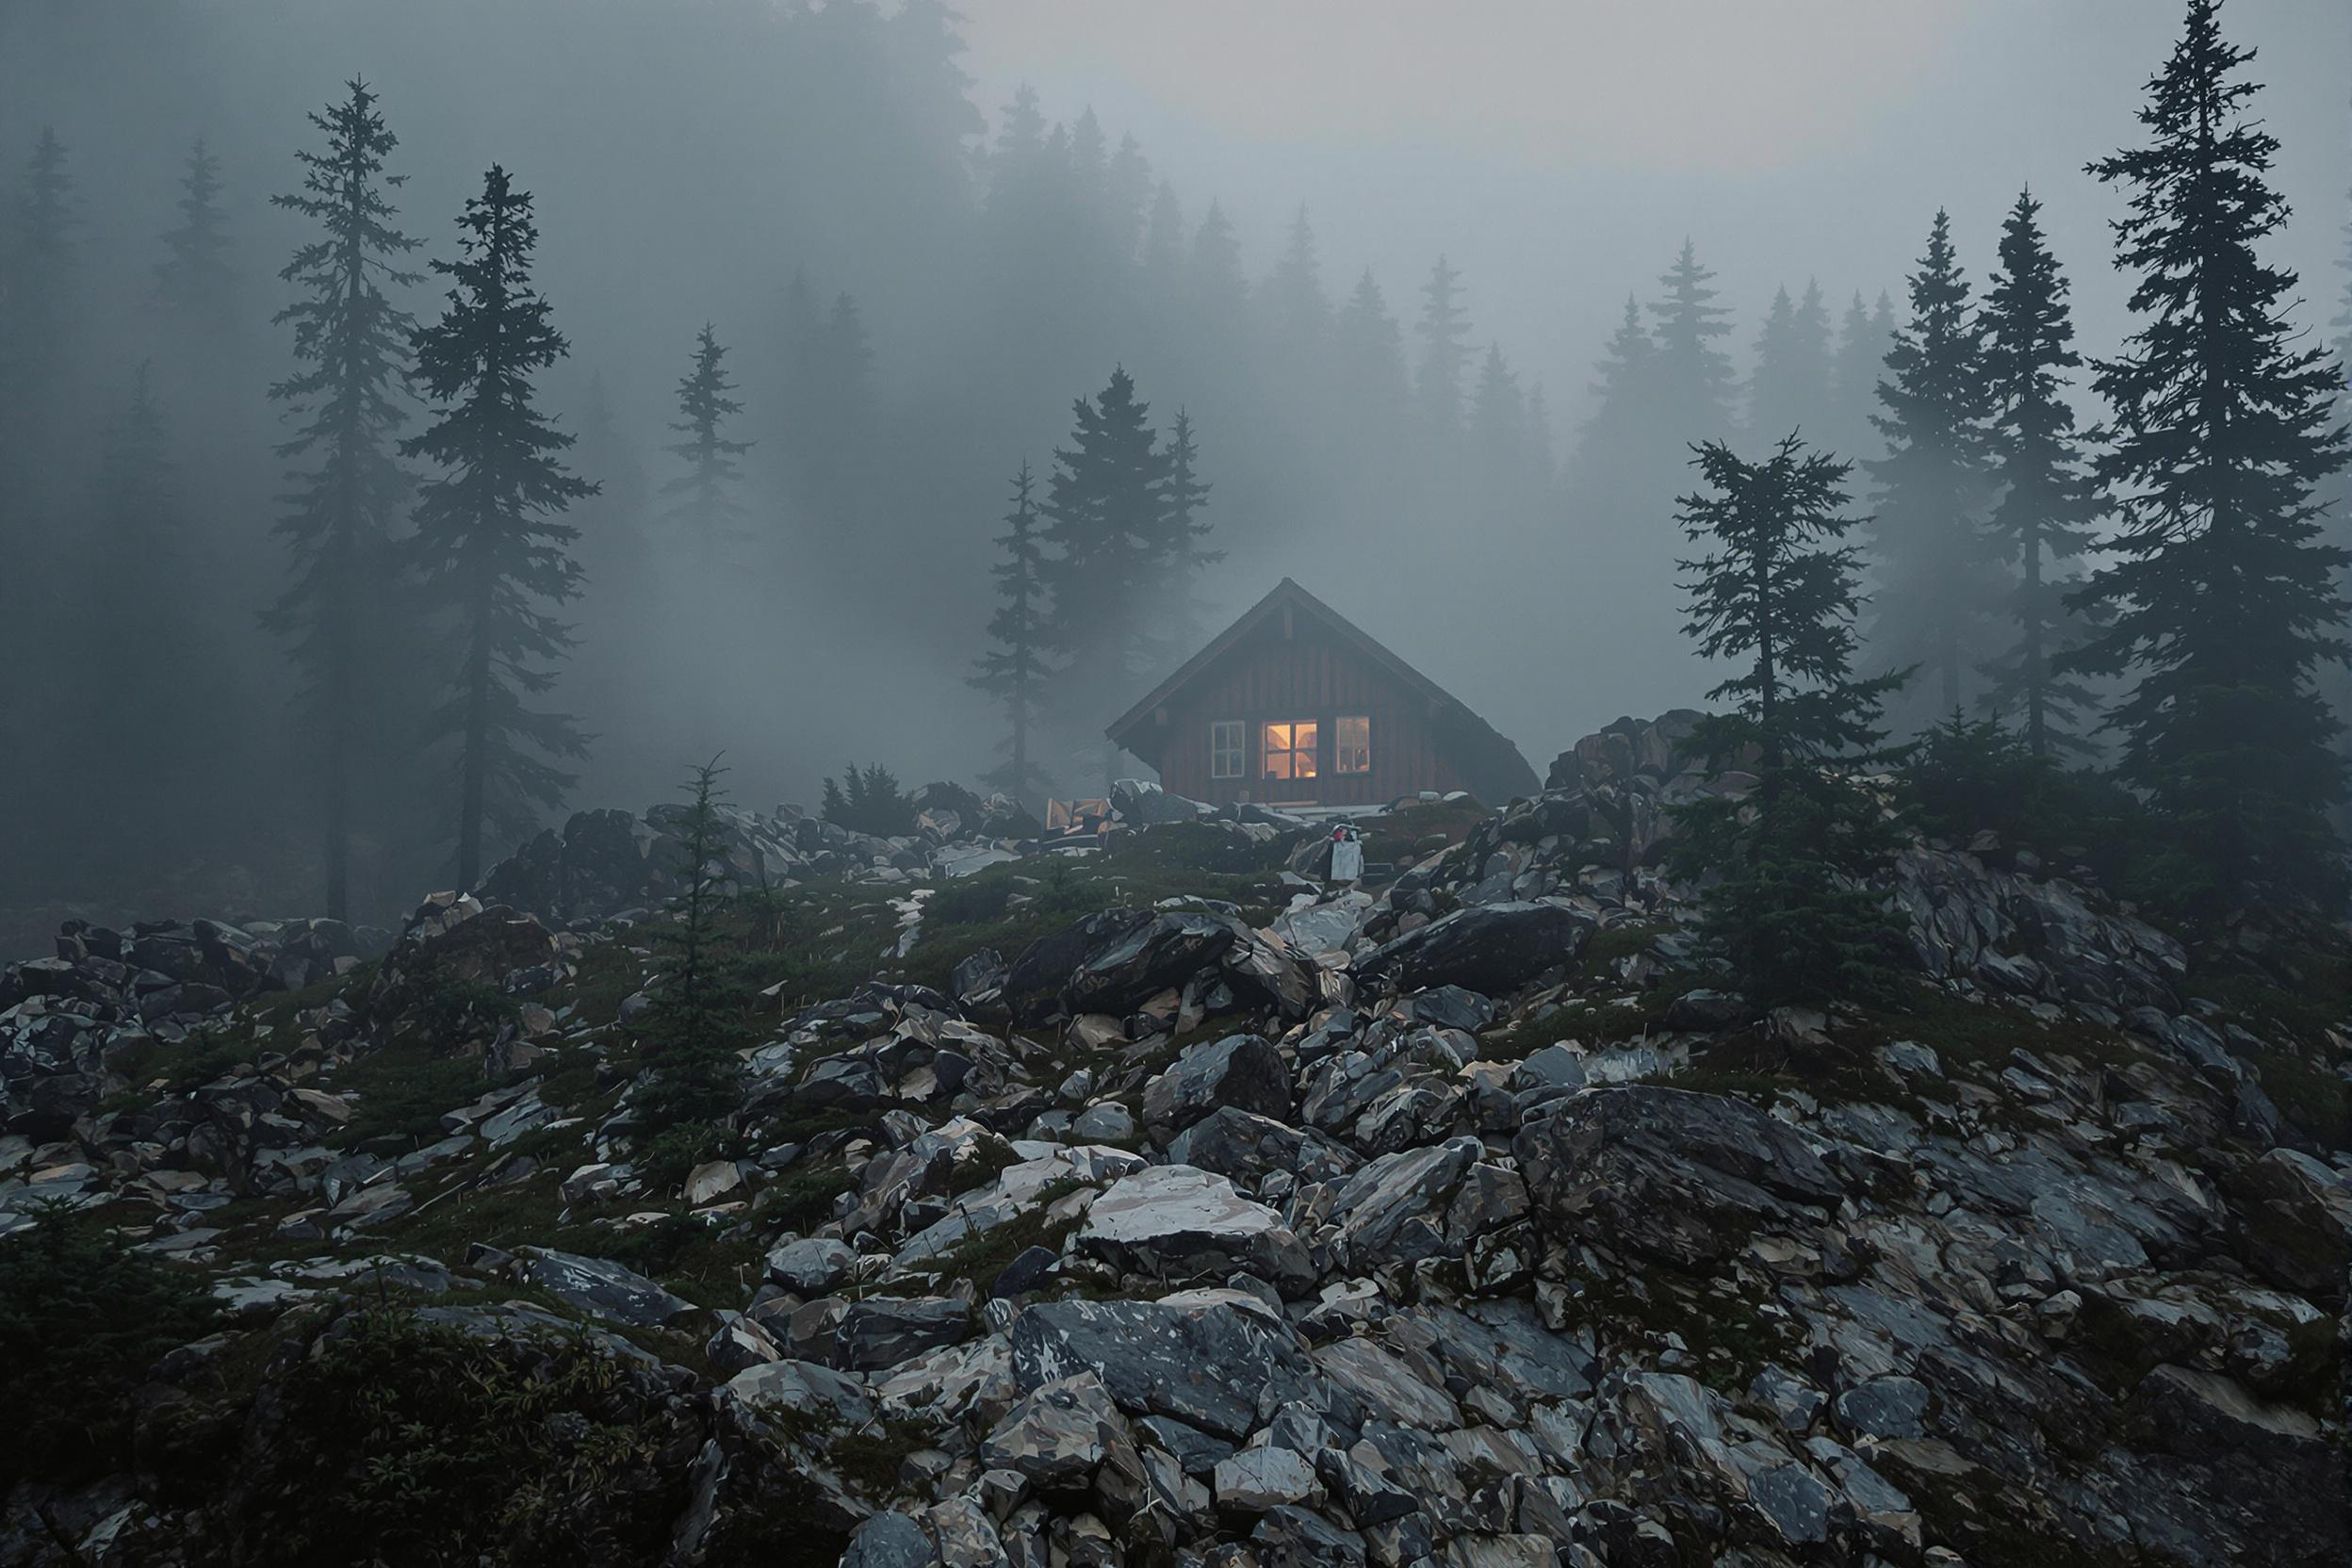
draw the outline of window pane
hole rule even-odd
[[[1343,715],[1336,720],[1334,757],[1334,771],[1344,774],[1359,774],[1370,771],[1370,722],[1367,715]]]
[[[1291,725],[1268,723],[1265,727],[1265,748],[1270,754],[1277,751],[1288,751],[1291,746]]]
[[[1277,752],[1269,751],[1266,759],[1266,774],[1268,778],[1286,780],[1290,778],[1291,755],[1288,751]]]
[[[1312,750],[1302,750],[1293,754],[1294,760],[1294,777],[1300,779],[1311,779],[1317,776],[1318,767],[1316,756]]]
[[[1241,721],[1215,721],[1211,727],[1211,776],[1217,779],[1237,778],[1243,776],[1245,727]]]

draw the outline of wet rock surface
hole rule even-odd
[[[1191,901],[1036,923],[1012,942],[826,998],[773,997],[720,1150],[697,1148],[663,1186],[648,1180],[629,1061],[643,932],[564,928],[616,899],[656,900],[645,820],[582,819],[495,874],[499,896],[433,900],[349,990],[283,1004],[237,1060],[175,1079],[169,1035],[357,967],[331,931],[68,931],[57,958],[10,967],[0,1021],[0,1231],[57,1201],[101,1212],[149,1254],[207,1282],[229,1315],[214,1347],[177,1350],[140,1385],[140,1410],[194,1415],[246,1476],[193,1485],[188,1439],[154,1413],[126,1469],[11,1491],[0,1521],[0,1560],[126,1565],[236,1561],[220,1530],[290,1463],[275,1403],[335,1325],[376,1299],[525,1357],[590,1356],[647,1444],[584,1511],[666,1562],[767,1560],[780,1541],[872,1568],[1595,1567],[1602,1564],[2323,1565],[2351,1559],[2339,1319],[2352,1250],[2352,1163],[2309,1090],[2352,1060],[2352,1034],[2290,1038],[2205,1000],[2180,944],[2078,886],[1955,849],[1919,845],[1891,888],[1919,966],[1916,1006],[1756,1016],[1690,956],[1685,890],[1654,871],[1674,803],[1701,788],[1673,716],[1592,736],[1554,766],[1553,790],[1479,821],[1380,889],[1329,891],[1294,876],[1273,919]],[[399,1093],[376,1073],[404,1052],[439,1063]],[[1184,831],[1216,819],[1136,796]]]

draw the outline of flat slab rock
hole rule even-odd
[[[1113,1184],[1090,1207],[1081,1240],[1120,1245],[1147,1244],[1180,1235],[1193,1234],[1246,1239],[1279,1228],[1282,1222],[1274,1210],[1243,1197],[1227,1178],[1196,1168],[1172,1165],[1148,1168]]]
[[[516,1272],[526,1282],[545,1290],[592,1316],[639,1327],[657,1327],[701,1310],[653,1282],[611,1260],[586,1257],[547,1249],[525,1248],[521,1250]]]
[[[1325,1405],[1332,1395],[1291,1330],[1263,1312],[1222,1301],[1192,1306],[1159,1302],[1066,1300],[1035,1304],[1018,1318],[1012,1334],[1015,1384],[1025,1396],[1055,1380],[1094,1372],[1120,1411],[1132,1417],[1165,1415],[1226,1439],[1239,1441],[1269,1413],[1290,1404]]]
[[[1225,1278],[1236,1269],[1247,1269],[1296,1295],[1312,1288],[1314,1270],[1301,1243],[1274,1210],[1243,1197],[1227,1178],[1188,1166],[1151,1167],[1116,1182],[1094,1201],[1073,1245],[1080,1253],[1173,1282]]]
[[[1679,1267],[1701,1268],[1739,1253],[1755,1233],[1817,1220],[1845,1197],[1844,1185],[1802,1135],[1755,1107],[1728,1098],[1647,1085],[1589,1090],[1566,1099],[1559,1111],[1522,1131],[1513,1148],[1540,1221],[1563,1233],[1631,1249]]]

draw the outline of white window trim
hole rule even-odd
[[[1361,777],[1372,773],[1373,739],[1371,715],[1363,713],[1343,713],[1335,715],[1332,724],[1333,775],[1337,776]],[[1364,726],[1364,764],[1360,767],[1348,767],[1345,749],[1344,727],[1350,720],[1361,720]]]
[[[1215,780],[1242,780],[1248,777],[1250,729],[1249,721],[1233,719],[1211,721],[1209,776]],[[1232,746],[1219,745],[1219,733],[1228,730],[1234,732],[1235,740]],[[1230,765],[1223,760],[1231,758]]]

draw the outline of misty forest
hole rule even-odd
[[[2351,1560],[2344,1339],[2352,1239],[2352,19],[2324,0],[1608,5],[838,0],[0,0],[0,1562],[836,1562],[865,1568],[1590,1568],[1603,1564],[2315,1564]]]
[[[2040,194],[2072,164],[2021,169],[2008,210],[1873,209],[1905,267],[1860,277],[1835,253],[1784,277],[1740,277],[1739,236],[1695,232],[1575,279],[1605,337],[1528,345],[1480,324],[1480,281],[1441,231],[1410,268],[1382,274],[1325,250],[1309,190],[1248,235],[1209,190],[1083,104],[977,103],[942,7],[526,4],[302,25],[269,7],[14,5],[8,14],[15,191],[6,215],[6,549],[23,591],[7,621],[9,723],[57,761],[9,770],[2,902],[39,937],[61,907],[306,909],[383,923],[578,805],[642,807],[722,749],[746,802],[808,801],[847,759],[917,781],[1006,786],[1004,684],[997,587],[1008,496],[1031,473],[1036,682],[1022,798],[1095,795],[1141,766],[1105,754],[1102,727],[1286,571],[1324,596],[1422,629],[1396,639],[1538,756],[1625,710],[1696,705],[1714,678],[1688,653],[1677,507],[1706,441],[1760,457],[1787,433],[1852,466],[1858,671],[1914,670],[1886,707],[1898,737],[1957,715],[2150,789],[2156,736],[2116,709],[2151,667],[2181,662],[2166,614],[2107,625],[2074,590],[2099,570],[2109,605],[2166,568],[2112,549],[2168,531],[2135,499],[2172,457],[2118,444],[2113,431],[2180,372],[2099,372],[2130,341],[2076,338],[2069,288],[2114,267],[2128,288],[2155,258],[2108,245],[2061,253]],[[2253,281],[2246,306],[2313,415],[2278,518],[2342,493],[2325,413],[2352,275]],[[2251,679],[2312,690],[2335,630],[2332,599],[2295,609]],[[349,64],[305,83],[255,41],[283,29]],[[2324,594],[2336,536],[2322,526],[2282,558]],[[2139,177],[2105,176],[2076,236],[2127,209]],[[2274,747],[2329,744],[2330,720],[2282,710]],[[576,90],[625,69],[628,104],[590,107]],[[2332,786],[2262,768],[2310,814]],[[2242,220],[2247,245],[2286,225],[2283,207]],[[107,63],[60,98],[60,65]]]

